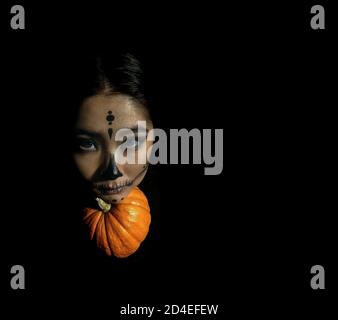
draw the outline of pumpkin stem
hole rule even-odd
[[[99,198],[96,198],[96,202],[97,201],[99,206],[102,210],[105,213],[109,212],[109,211],[111,208],[111,204],[107,203],[103,200]]]

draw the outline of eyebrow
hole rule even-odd
[[[100,133],[96,132],[83,129],[81,129],[77,128],[76,130],[75,128],[75,135],[86,135],[96,138],[100,138],[103,136]]]
[[[98,132],[91,131],[79,128],[78,128],[76,129],[75,130],[75,135],[87,135],[96,138],[101,138],[102,136],[102,134]],[[122,128],[118,130],[120,130],[127,129],[133,131],[134,134],[137,134],[138,132],[139,131],[148,133],[150,131],[146,128],[142,128],[144,127],[139,128],[136,126],[137,127],[127,128]]]

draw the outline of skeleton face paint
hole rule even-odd
[[[108,114],[106,118],[107,121],[109,126],[113,125],[112,124],[112,120],[113,121],[115,117],[112,115],[112,111],[108,111]],[[111,139],[113,131],[113,130],[110,126],[108,129],[108,134],[110,139]]]
[[[82,176],[87,180],[91,182],[94,193],[108,203],[117,203],[128,195],[132,188],[138,185],[143,179],[149,166],[141,163],[131,164],[118,164],[115,160],[115,151],[123,142],[115,140],[114,133],[121,129],[128,129],[136,133],[135,140],[132,147],[137,151],[143,143],[146,143],[145,153],[151,146],[153,142],[144,140],[138,142],[137,129],[137,121],[146,121],[147,130],[152,130],[152,123],[150,119],[149,114],[145,107],[128,96],[120,94],[110,95],[99,94],[85,99],[80,107],[75,128],[76,149],[74,152],[74,160]]]

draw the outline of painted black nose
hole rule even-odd
[[[119,170],[114,160],[114,156],[112,156],[108,165],[103,172],[102,171],[101,178],[104,180],[114,180],[122,176],[122,174]]]

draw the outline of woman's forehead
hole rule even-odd
[[[98,127],[110,125],[121,127],[131,127],[141,120],[150,120],[146,108],[130,97],[122,94],[106,95],[100,94],[86,98],[80,107],[77,122],[77,126],[94,129]]]

